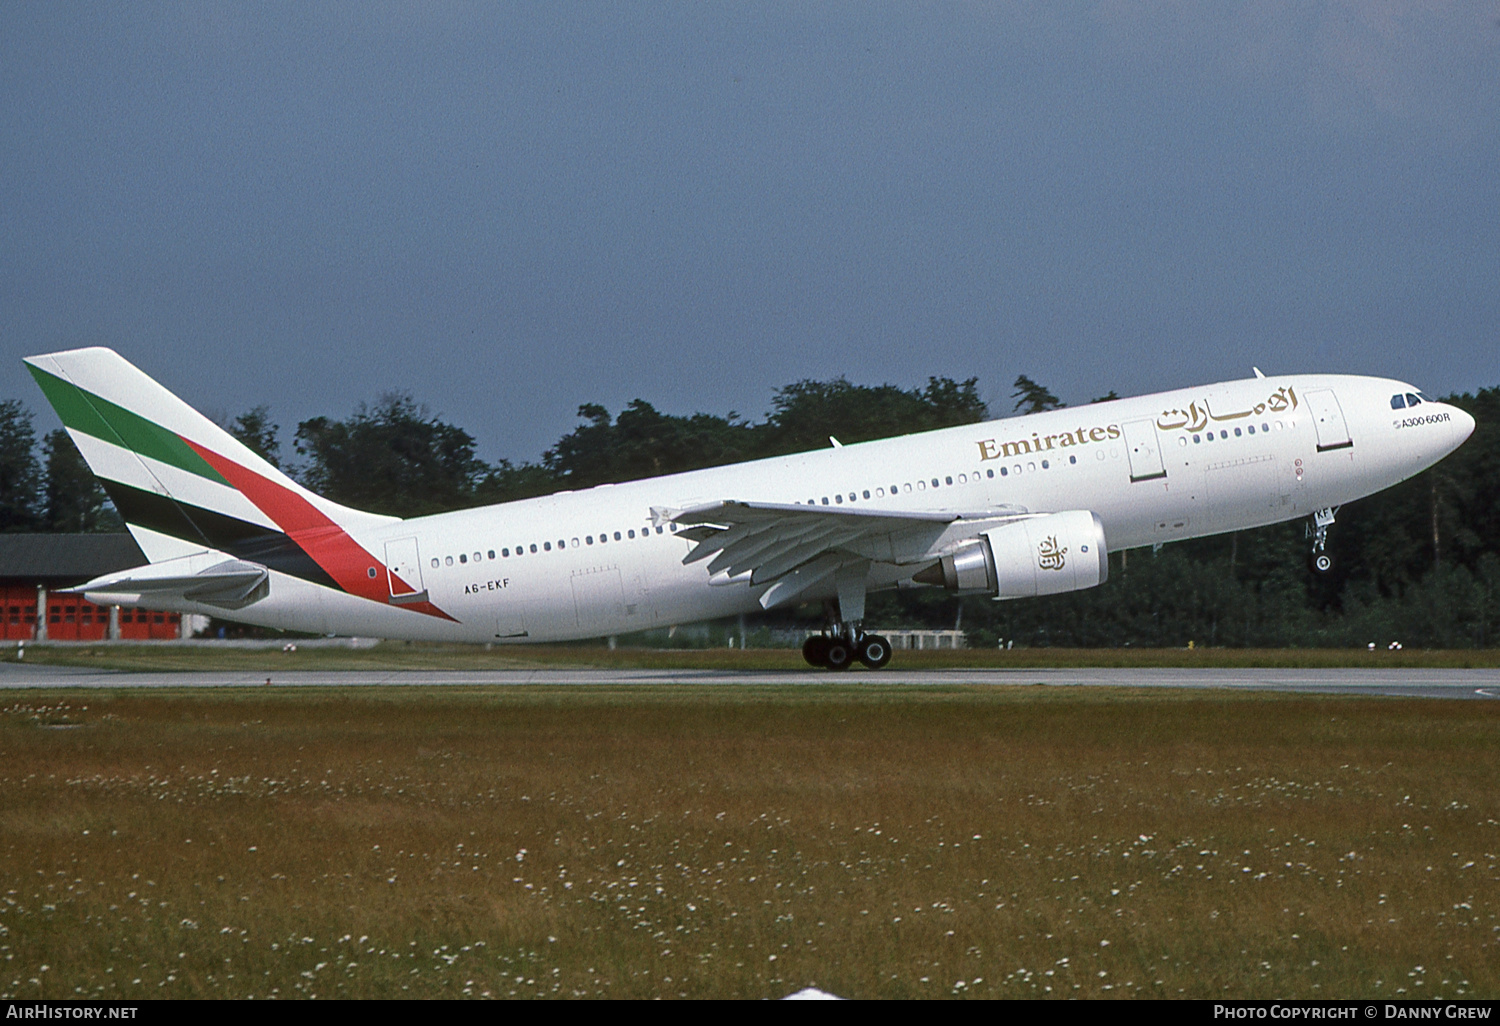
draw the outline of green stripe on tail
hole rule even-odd
[[[217,483],[228,485],[226,480],[174,433],[128,410],[80,388],[70,382],[28,364],[28,368],[54,409],[67,427]]]

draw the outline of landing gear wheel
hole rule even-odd
[[[1309,567],[1314,573],[1321,574],[1326,574],[1330,572],[1334,564],[1332,557],[1326,551],[1312,553],[1309,558]]]
[[[858,658],[868,668],[878,670],[888,664],[892,656],[892,651],[889,641],[882,636],[876,635],[867,635],[859,647]]]
[[[831,670],[846,670],[851,664],[855,655],[852,647],[847,641],[837,638],[828,639],[828,643],[824,656],[824,666]]]
[[[802,653],[806,662],[813,667],[828,668],[827,654],[832,639],[824,635],[814,635],[807,638],[802,648]]]

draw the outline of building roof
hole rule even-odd
[[[61,585],[82,583],[100,575],[145,564],[147,560],[130,534],[73,533],[29,534],[25,533],[0,533],[0,579],[10,583],[43,583]]]

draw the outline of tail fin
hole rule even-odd
[[[29,369],[149,560],[154,563],[210,549],[306,579],[337,586],[336,579],[345,576],[344,551],[354,544],[347,533],[397,520],[339,506],[309,492],[116,353],[106,348],[87,348],[25,358]],[[358,577],[365,577],[364,554],[359,555]]]

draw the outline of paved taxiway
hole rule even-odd
[[[1500,699],[1500,669],[1147,669],[1131,668],[909,671],[894,667],[875,673],[857,670],[842,674],[812,671],[614,670],[517,669],[482,671],[260,671],[130,672],[0,662],[0,688],[188,688],[274,686],[436,686],[597,685],[822,685],[832,683],[921,686],[948,685],[1025,686],[1029,685],[1242,690],[1460,699]]]

